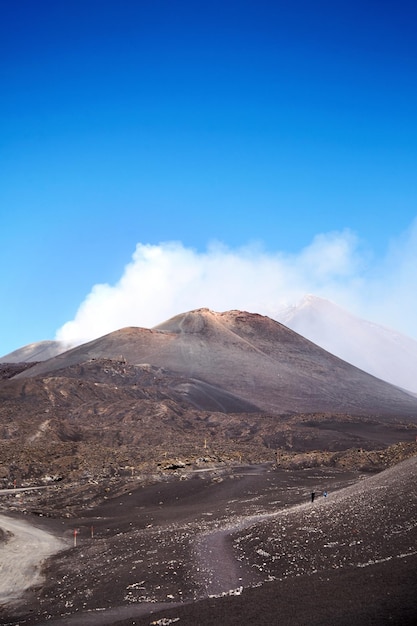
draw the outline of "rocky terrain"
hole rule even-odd
[[[42,579],[33,579],[21,603],[12,603],[3,571],[4,598],[0,624],[141,624],[178,622],[185,624],[274,624],[278,613],[282,624],[343,624],[354,618],[379,623],[413,624],[410,581],[416,570],[416,493],[413,480],[417,456],[417,398],[341,361],[283,326],[265,317],[234,311],[219,315],[204,309],[180,315],[154,329],[123,329],[40,363],[0,364],[0,482],[0,511],[27,521],[66,546],[45,563]],[[4,546],[10,545],[10,530],[0,536]],[[397,572],[395,582],[388,576],[389,567]],[[356,604],[346,585],[358,594]],[[39,575],[40,563],[30,567]]]
[[[260,411],[271,411],[276,414],[327,411],[360,415],[378,415],[404,417],[416,416],[417,398],[348,364],[315,345],[281,324],[263,316],[239,311],[216,313],[207,309],[200,309],[177,316],[153,329],[125,328],[34,365],[16,376],[20,380],[43,376],[52,377],[54,373],[97,359],[108,359],[135,366],[150,366],[180,377],[181,381],[171,386],[182,398],[201,410],[218,408],[233,413],[232,404],[223,408],[222,393],[232,394],[238,404],[243,401]],[[202,382],[210,387],[201,389]]]
[[[287,469],[265,465],[215,469],[161,478],[143,476],[83,490],[75,490],[71,499],[68,488],[58,485],[40,493],[26,494],[26,518],[66,542],[67,548],[49,561],[44,571],[45,582],[25,595],[23,604],[3,607],[1,624],[148,624],[173,618],[184,624],[273,624],[274,615],[280,615],[280,624],[347,624],[349,618],[365,624],[412,624],[416,616],[414,585],[417,563],[417,493],[414,486],[417,455],[380,473],[370,474],[333,468]],[[8,496],[8,504],[17,497],[18,493]],[[311,492],[317,495],[311,503]]]
[[[54,480],[83,476],[115,476],[178,463],[196,467],[200,462],[223,463],[274,461],[289,452],[338,451],[354,448],[365,450],[379,449],[400,441],[414,442],[417,432],[417,398],[348,365],[276,322],[261,316],[238,312],[219,314],[206,310],[197,310],[172,319],[156,329],[124,329],[37,364],[1,364],[0,403],[0,478],[4,486],[46,476]]]

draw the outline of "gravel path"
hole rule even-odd
[[[414,581],[417,570],[417,492],[415,488],[417,457],[379,474],[354,480],[349,476],[316,469],[297,472],[268,472],[213,480],[177,481],[124,492],[93,510],[92,516],[76,521],[81,528],[79,545],[62,553],[49,564],[49,578],[25,619],[27,624],[121,624],[146,626],[161,619],[180,621],[185,626],[221,624],[227,626],[247,624],[269,625],[281,614],[283,625],[326,624],[350,625],[357,614],[363,620],[356,623],[385,624],[379,619],[386,613],[390,624],[415,625]],[[94,540],[87,534],[92,520],[95,526]],[[314,489],[318,498],[312,503],[309,495]],[[67,530],[73,527],[75,520],[70,520]],[[325,488],[329,497],[322,497]]]
[[[0,544],[0,605],[9,605],[20,599],[23,592],[27,589],[42,582],[41,569],[43,561],[49,556],[64,548],[66,544],[51,534],[24,521],[20,521],[0,514],[0,527],[6,534],[6,541]]]

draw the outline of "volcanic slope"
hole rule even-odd
[[[47,340],[29,344],[7,354],[0,358],[0,363],[17,363],[28,362],[26,363],[43,361],[54,357],[70,348],[71,347],[62,342]]]
[[[217,313],[204,308],[177,315],[152,329],[125,328],[68,351],[19,373],[15,378],[22,379],[37,376],[51,376],[54,372],[95,359],[115,359],[133,365],[149,365],[176,373],[184,379],[197,380],[225,391],[265,411],[281,414],[288,412],[299,413],[332,412],[405,418],[417,420],[417,398],[354,367],[327,352],[281,324],[263,316],[237,311]],[[184,396],[188,390],[186,381],[183,387]]]
[[[289,307],[277,313],[275,319],[340,358],[387,382],[411,391],[417,394],[417,341],[393,330],[359,318],[329,301],[308,294],[297,306]]]

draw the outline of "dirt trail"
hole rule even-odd
[[[52,585],[42,600],[42,610],[37,603],[28,623],[61,625],[82,623],[95,625],[108,624],[125,619],[142,619],[146,615],[163,610],[186,606],[182,598],[230,595],[240,595],[241,590],[262,581],[263,576],[246,561],[233,545],[233,534],[265,519],[277,517],[281,511],[306,502],[311,490],[324,481],[326,487],[339,487],[358,478],[316,470],[289,473],[279,471],[269,472],[266,466],[240,467],[230,476],[213,475],[212,479],[164,482],[124,492],[88,512],[92,515],[80,521],[87,529],[92,519],[96,519],[98,536],[102,532],[111,555],[111,568],[102,563],[102,552],[84,542],[89,559],[71,561],[75,554],[65,559],[66,580],[54,591]],[[125,600],[126,590],[132,582],[127,563],[141,563],[137,570],[146,572],[146,594],[156,600],[127,605],[120,603],[136,600]],[[155,567],[148,567],[155,552],[149,552],[150,543],[156,539],[158,550]],[[86,606],[85,600],[91,589],[94,601]],[[113,575],[116,584],[110,589],[105,585]],[[182,557],[189,558],[188,567],[182,567]],[[69,598],[73,603],[69,611],[64,601]],[[171,574],[179,572],[173,588]],[[111,609],[108,602],[109,592],[114,598]],[[61,576],[63,569],[56,565],[57,577]],[[137,529],[132,528],[132,520],[136,520]],[[0,516],[0,528],[5,527]],[[166,602],[164,598],[172,598],[173,602]],[[36,611],[39,621],[33,621]],[[180,595],[173,596],[177,587]],[[0,563],[3,552],[0,545]],[[60,604],[57,609],[58,595]]]
[[[19,600],[25,590],[41,582],[41,567],[44,560],[49,556],[66,547],[66,543],[51,534],[24,521],[20,521],[0,514],[0,528],[8,535],[6,542],[0,543],[0,606],[9,605]]]

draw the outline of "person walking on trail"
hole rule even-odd
[[[323,495],[326,499],[328,494],[328,493],[329,492],[325,491],[324,490]]]
[[[313,492],[315,491],[311,492],[311,501],[313,504],[315,497],[315,492]]]

